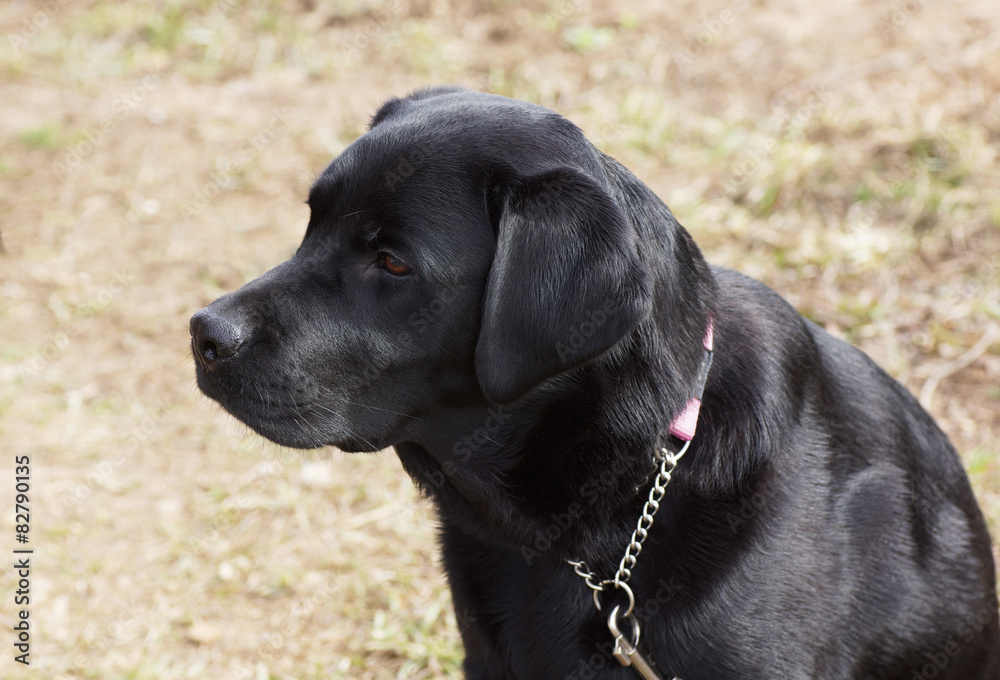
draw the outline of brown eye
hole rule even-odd
[[[379,263],[381,267],[391,274],[398,276],[403,276],[411,273],[412,269],[401,260],[388,253],[383,252],[379,256]]]

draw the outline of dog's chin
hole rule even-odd
[[[383,443],[378,439],[362,441],[355,438],[348,438],[331,444],[341,450],[348,453],[373,453],[388,448],[389,444]]]
[[[253,413],[242,413],[223,405],[226,410],[258,434],[272,442],[281,446],[298,449],[314,449],[331,446],[348,453],[370,453],[379,451],[390,446],[378,437],[369,438],[349,433],[325,431],[321,426],[314,425],[302,418],[286,419],[265,418]]]
[[[373,453],[388,447],[378,439],[364,439],[332,433],[328,434],[320,432],[313,433],[287,427],[280,423],[250,422],[240,419],[258,434],[272,442],[281,446],[298,449],[314,449],[331,446],[348,453]]]
[[[215,393],[212,385],[206,385],[199,382],[199,386],[207,396],[221,405],[225,411],[266,439],[281,446],[305,450],[332,446],[349,453],[368,453],[380,451],[392,445],[385,437],[368,433],[363,434],[347,431],[329,422],[314,422],[308,409],[282,412],[275,408],[241,400],[231,400]]]
[[[211,397],[222,406],[224,410],[262,437],[280,446],[298,449],[316,449],[333,443],[323,432],[299,419],[295,421],[283,417],[277,418],[272,414],[264,414],[242,405],[229,403],[215,397]]]

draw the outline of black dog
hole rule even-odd
[[[285,446],[371,451],[394,446],[406,470],[438,507],[444,563],[463,635],[468,678],[638,678],[613,657],[609,615],[620,628],[623,661],[641,626],[638,650],[666,679],[1000,679],[1000,633],[989,535],[959,460],[945,436],[907,391],[856,350],[804,319],[768,288],[729,270],[711,267],[665,205],[627,170],[595,149],[575,126],[548,109],[495,96],[439,87],[390,101],[377,112],[368,131],[331,164],[310,190],[311,220],[295,257],[198,313],[190,321],[200,389],[262,435]],[[646,540],[623,559],[659,468],[677,465]],[[705,335],[714,335],[714,361],[704,380],[709,358]],[[675,457],[696,422],[697,429],[682,460]],[[577,570],[602,590],[596,598]]]

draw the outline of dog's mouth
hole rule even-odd
[[[251,378],[239,381],[221,380],[199,366],[197,372],[197,383],[203,393],[221,405],[224,410],[263,437],[279,445],[299,449],[313,449],[330,446],[352,453],[376,452],[390,445],[379,437],[363,437],[349,432],[346,419],[334,409],[314,401],[294,399],[292,394],[275,394],[275,385]]]
[[[281,446],[299,449],[313,449],[332,446],[349,453],[363,453],[379,451],[387,446],[378,438],[364,438],[346,433],[343,428],[335,426],[328,417],[323,417],[323,410],[301,404],[279,404],[273,401],[242,400],[235,405],[219,401],[225,410],[263,437]]]
[[[306,414],[297,409],[280,411],[267,405],[249,403],[236,408],[223,404],[224,408],[232,415],[248,426],[258,434],[279,445],[299,449],[313,449],[322,447],[333,443],[324,436],[318,425],[311,423]]]

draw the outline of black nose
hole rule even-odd
[[[190,320],[190,331],[192,339],[192,350],[197,360],[207,369],[211,368],[216,362],[232,358],[236,356],[245,339],[240,324],[231,319],[205,308],[196,313]]]

